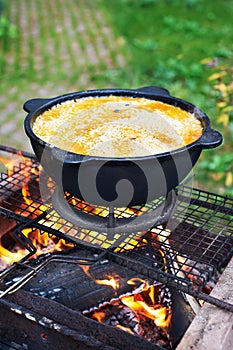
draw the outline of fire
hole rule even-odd
[[[79,264],[80,268],[82,268],[84,272],[89,278],[93,279],[93,277],[90,273],[89,271],[90,269],[90,265],[80,265]]]
[[[132,278],[127,281],[127,284],[132,285],[137,285],[139,283],[144,284],[145,282],[146,281],[140,278],[135,277],[137,278]]]
[[[141,315],[153,320],[156,326],[160,327],[165,328],[169,327],[171,318],[170,311],[165,307],[160,304],[156,303],[156,293],[155,286],[150,286],[148,282],[140,278],[131,278],[126,282],[130,285],[138,285],[138,283],[141,283],[140,292],[130,295],[120,297],[121,303],[140,315]],[[106,279],[101,280],[94,277],[90,272],[90,265],[79,265],[83,270],[88,277],[94,280],[96,284],[100,284],[104,285],[109,286],[115,290],[120,288],[120,276],[117,275],[113,277],[109,275]],[[92,318],[96,319],[97,321],[102,322],[106,316],[104,311],[100,310],[101,311],[96,311],[92,314]],[[147,301],[145,301],[143,297],[146,294]],[[120,327],[123,329],[127,330],[127,327]]]
[[[94,312],[92,316],[92,318],[96,320],[101,323],[101,321],[102,323],[105,317],[106,316],[104,311],[96,311],[98,312]]]
[[[24,203],[25,204],[26,204],[25,208],[26,210],[23,212],[19,212],[23,215],[28,215],[28,211],[29,213],[31,212],[33,217],[39,215],[44,211],[46,211],[46,206],[42,204],[35,202],[36,201],[31,198],[31,195],[29,189],[29,183],[31,178],[31,174],[35,174],[33,175],[38,176],[41,169],[40,165],[38,169],[34,168],[29,164],[29,166],[25,166],[24,170],[23,168],[23,173],[22,190],[21,190]],[[24,209],[24,205],[21,205],[21,209]]]
[[[18,165],[20,162],[21,161],[25,162],[25,158],[23,157],[21,152],[19,151],[18,150],[17,154],[11,154],[11,155],[10,159],[9,157],[0,156],[0,161],[7,169],[8,178],[9,176],[10,178],[13,174],[14,176],[14,167]],[[29,160],[27,161],[31,163],[31,161]]]
[[[115,327],[123,330],[129,333],[134,334],[134,333],[130,328],[119,325],[115,325],[117,326]]]
[[[34,230],[31,228],[27,228],[22,230],[22,232],[26,238],[28,238],[36,248],[37,250],[35,254],[31,257],[34,258],[42,254],[52,252],[56,252],[73,248],[73,243],[68,243],[61,239],[59,241],[55,238],[50,238],[46,232],[42,236],[39,229]],[[16,244],[12,251],[8,249],[1,244],[0,245],[0,270],[20,260],[28,254],[28,251],[24,248],[22,248],[17,245]],[[1,243],[1,239],[0,242]]]
[[[120,286],[119,281],[116,277],[110,276],[108,276],[108,279],[101,280],[95,279],[95,283],[98,284],[106,285],[111,287],[115,290],[119,289]]]
[[[134,291],[130,295],[126,295],[119,297],[119,309],[127,308],[131,310],[133,315],[136,315],[136,319],[150,320],[151,323],[158,327],[168,329],[171,321],[171,310],[158,302],[156,287],[144,280],[139,278],[132,278],[127,281],[128,284],[133,286]],[[33,194],[30,194],[31,179],[38,181],[39,169],[34,167],[31,161],[23,159],[21,155],[18,155],[18,159],[26,165],[20,169],[20,174],[15,173],[15,158],[4,163],[8,168],[8,177],[14,181],[14,176],[20,175],[20,184],[22,195],[23,202],[20,214],[34,218],[34,216],[40,214],[46,210],[44,205],[33,200]],[[44,253],[54,252],[72,248],[73,244],[66,243],[63,239],[50,238],[47,233],[41,234],[41,230],[30,228],[26,228],[22,232],[27,239],[36,247],[37,251],[32,258]],[[29,252],[16,245],[10,250],[5,247],[0,239],[0,269],[10,265],[26,256]],[[86,275],[100,285],[104,285],[108,287],[119,291],[122,283],[122,278],[118,275],[106,275],[103,279],[93,276],[88,265],[79,265],[83,270]],[[109,213],[108,208],[99,208],[78,200],[70,196],[69,201],[72,205],[85,212],[102,216],[107,217]],[[123,243],[118,247],[116,247],[115,252],[122,249],[133,249],[139,242],[140,237],[127,237]],[[122,217],[131,217],[134,215],[141,215],[146,209],[123,208],[120,213],[116,212],[116,215]],[[103,309],[92,312],[91,317],[99,322],[104,322],[106,318],[106,311]],[[135,335],[135,331],[126,325],[117,324],[116,327]],[[102,248],[109,248],[110,243],[103,236],[103,240],[99,242]],[[92,238],[96,236],[96,241],[99,234],[92,231],[87,233]],[[55,225],[51,222],[54,229],[60,229],[61,224],[57,221]],[[159,233],[155,231],[150,234],[159,236]],[[147,240],[141,239],[140,242],[146,244]],[[116,233],[114,239],[117,240],[119,235]],[[51,224],[48,219],[48,226]],[[112,305],[116,308],[116,303]]]
[[[8,170],[8,182],[13,184],[17,193],[21,190],[22,198],[22,202],[19,208],[15,208],[15,213],[28,217],[33,218],[45,212],[47,208],[46,205],[42,204],[33,198],[33,193],[30,193],[31,187],[31,182],[39,180],[39,174],[42,166],[34,166],[31,160],[23,157],[20,151],[18,154],[12,155],[10,159],[2,158],[1,160]],[[76,199],[75,197],[71,197],[67,194],[70,203],[79,209],[85,212],[107,217],[109,213],[108,209],[103,207],[98,207]],[[83,229],[79,233],[79,239],[88,241],[89,240],[94,244],[98,245],[106,249],[110,247],[112,243],[106,239],[106,234],[102,234],[92,231],[87,231]],[[46,217],[42,224],[49,227],[51,226],[65,234],[66,225],[63,225],[62,217],[59,221],[51,219],[51,220]],[[119,284],[114,276],[110,276],[109,278],[103,281],[98,279],[96,283],[109,285],[114,289],[119,288]],[[138,242],[137,240],[127,237],[125,241],[121,244],[124,245],[124,249],[132,249]],[[137,209],[130,208],[126,208],[122,214],[116,213],[116,215],[120,215],[126,217],[130,217],[135,214],[140,215]],[[120,234],[116,233],[114,240],[118,240],[121,236]],[[29,237],[31,237],[35,240],[32,233]],[[51,190],[49,184],[48,182],[48,189]],[[76,230],[73,234],[77,234]],[[39,245],[41,239],[39,237]],[[69,234],[73,235],[70,231]],[[119,249],[121,249],[120,245]]]
[[[34,230],[30,229],[32,228],[27,228],[22,231],[24,235],[28,238],[29,238],[33,245],[37,247],[37,253],[34,255],[38,255],[45,252],[48,253],[50,252],[61,251],[65,249],[73,247],[73,243],[67,243],[63,240],[61,239],[51,238],[45,233],[42,235],[38,229]]]
[[[119,245],[116,245],[115,252],[124,250],[128,250],[133,249],[137,245],[140,238],[145,232],[140,233],[137,238],[126,236],[124,241],[122,243],[122,239],[122,234],[116,231],[114,238],[110,240],[106,237],[106,233],[102,233],[83,229],[79,234],[79,239],[88,242],[92,242],[93,245],[98,245],[102,248],[107,249],[111,247],[113,243],[117,242],[119,239],[121,242]],[[105,207],[94,205],[96,204],[91,204],[76,198],[68,193],[66,193],[66,198],[69,204],[73,206],[77,209],[83,212],[88,214],[95,215],[107,218],[109,215],[109,209]],[[117,218],[131,218],[135,216],[140,216],[145,212],[150,209],[146,207],[139,208],[133,207],[126,207],[122,208],[114,208],[114,213]]]
[[[12,252],[0,245],[0,271],[6,267],[11,265],[15,262],[20,260],[24,255],[25,257],[25,251],[24,249],[20,249],[15,252]]]
[[[25,183],[22,188],[22,195],[25,202],[29,207],[32,203],[32,200],[29,199],[29,195],[30,195],[28,188],[28,185]]]
[[[151,306],[146,303],[145,301],[141,300],[141,296],[140,294],[136,296],[132,295],[133,296],[126,296],[121,298],[122,303],[127,306],[132,310],[136,312],[141,315],[153,320],[155,324],[159,327],[164,327],[162,328],[168,327],[168,326],[170,322],[170,314],[168,317],[167,312],[167,308],[165,307],[161,307],[161,305],[156,305],[156,304]]]
[[[0,161],[7,169],[7,173],[8,177],[7,179],[7,183],[11,184],[10,189],[17,191],[21,191],[22,195],[22,202],[20,210],[18,209],[15,210],[16,213],[26,216],[29,216],[30,212],[33,213],[32,216],[41,214],[41,211],[46,209],[44,205],[40,205],[39,203],[35,203],[30,197],[29,187],[28,184],[29,184],[33,173],[33,180],[38,182],[39,178],[39,174],[42,168],[40,165],[33,166],[33,162],[30,158],[25,158],[19,150],[16,154],[12,154],[12,152],[8,158],[0,156]]]
[[[131,284],[137,281],[142,281],[143,285],[141,286],[142,292],[138,293],[128,296],[123,296],[121,299],[122,303],[127,306],[134,311],[150,319],[152,319],[157,326],[165,328],[169,327],[171,318],[170,310],[160,304],[156,303],[156,290],[154,285],[151,286],[148,282],[137,278],[131,279],[126,283]]]
[[[155,304],[155,297],[154,288],[149,288],[149,296],[151,300],[153,305]]]
[[[70,197],[69,193],[66,193],[67,198],[69,203],[76,207],[76,208],[81,210],[87,213],[91,213],[95,215],[98,215],[103,217],[107,217],[109,214],[109,209],[104,207],[94,205],[78,199],[74,197]],[[122,217],[129,218],[133,216],[134,215],[140,215],[147,210],[144,208],[139,209],[127,207],[125,208],[115,208],[116,214],[117,216]]]
[[[35,167],[30,159],[23,157],[20,151],[15,154],[11,154],[10,159],[0,156],[0,162],[7,168],[8,178],[8,182],[15,186],[15,191],[21,191],[22,197],[22,202],[19,208],[14,209],[16,213],[22,215],[32,218],[40,214],[46,210],[45,205],[33,200],[29,190],[29,184],[32,178],[33,173],[33,180],[38,180],[39,173],[42,169],[40,165]],[[41,234],[40,230],[31,228],[26,228],[21,231],[30,241],[36,247],[37,251],[33,257],[45,253],[60,251],[73,247],[73,244],[67,243],[63,240],[59,240],[55,238],[50,238],[47,233]],[[0,252],[1,256],[0,261],[0,269],[2,269],[25,257],[29,253],[26,249],[19,246],[16,241],[13,248],[9,249],[3,244],[1,236],[0,241]]]
[[[113,319],[114,321],[113,326],[121,329],[132,334],[136,334],[139,336],[144,336],[147,328],[142,328],[145,327],[152,326],[161,328],[162,332],[168,334],[171,323],[171,309],[159,302],[158,294],[159,292],[158,284],[150,285],[148,281],[137,278],[132,278],[126,283],[137,286],[139,282],[143,283],[129,295],[120,296],[117,300],[115,299],[111,301],[106,305],[102,306],[97,310],[91,312],[87,315],[101,323],[111,324],[112,315],[115,315]]]
[[[117,275],[113,276],[109,275],[106,279],[97,279],[91,274],[89,270],[90,270],[90,265],[79,265],[83,270],[86,275],[90,278],[95,281],[96,284],[105,285],[110,287],[114,289],[115,290],[119,289],[120,285],[120,277]]]

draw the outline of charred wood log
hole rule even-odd
[[[125,332],[121,332],[115,328],[95,321],[84,316],[80,313],[52,300],[46,298],[42,298],[24,290],[20,290],[4,299],[0,299],[0,314],[5,316],[0,322],[0,334],[20,344],[24,344],[24,347],[33,350],[49,350],[64,349],[75,350],[79,349],[86,350],[90,349],[101,350],[133,350],[137,349],[146,350],[162,350],[159,347],[141,338]]]
[[[123,330],[147,340],[150,342],[162,347],[165,349],[171,350],[172,348],[171,342],[168,331],[166,329],[159,327],[150,319],[145,316],[139,314],[128,307],[122,304],[120,300],[116,302],[112,302],[106,306],[104,306],[99,309],[99,313],[104,316],[101,321],[103,323]],[[98,320],[98,313],[92,312],[85,315],[91,318]]]

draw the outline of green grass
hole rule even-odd
[[[152,84],[161,84],[177,94],[177,86],[182,88],[181,93],[195,102],[199,100],[199,95],[206,92],[206,82],[209,72],[199,62],[206,57],[218,57],[222,58],[229,57],[232,49],[233,37],[231,26],[233,15],[233,1],[190,1],[167,0],[163,1],[149,0],[118,0],[111,2],[98,0],[115,31],[116,37],[121,37],[124,42],[122,49],[126,57],[130,56],[127,68],[127,72],[135,85],[145,83]],[[198,97],[189,95],[195,91]],[[173,87],[174,82],[178,84]],[[125,80],[125,84],[130,82]]]
[[[206,57],[217,58],[220,64],[232,65],[233,53],[233,33],[232,29],[233,7],[233,1],[208,1],[188,0],[184,1],[172,0],[159,1],[155,0],[117,0],[113,2],[106,2],[102,0],[98,0],[98,4],[102,7],[115,32],[116,37],[121,39],[124,44],[122,48],[124,56],[128,58],[128,65],[124,72],[119,70],[104,72],[98,81],[107,77],[115,86],[132,87],[137,87],[145,85],[157,85],[165,87],[175,96],[188,100],[202,109],[210,117],[212,126],[223,133],[224,143],[221,147],[215,150],[204,150],[196,168],[196,185],[209,190],[213,190],[233,196],[233,186],[230,182],[226,187],[226,174],[233,171],[233,114],[228,125],[224,127],[217,122],[218,113],[216,106],[218,95],[213,89],[215,82],[209,82],[208,77],[214,72],[214,68],[210,67],[201,63]],[[127,79],[123,79],[124,73]]]
[[[53,89],[49,95],[55,97],[56,91],[64,86],[67,91],[82,90],[90,87],[101,88],[113,87],[126,88],[135,88],[148,85],[156,85],[165,87],[175,96],[191,102],[201,108],[210,117],[213,127],[221,131],[225,139],[224,145],[215,150],[204,151],[198,164],[196,180],[198,185],[210,190],[214,187],[218,192],[233,195],[232,185],[226,187],[224,176],[218,178],[219,173],[223,174],[232,170],[233,126],[233,115],[228,125],[224,127],[217,122],[217,108],[218,95],[214,90],[214,82],[208,81],[208,77],[214,72],[214,68],[200,63],[205,57],[217,58],[220,64],[232,65],[233,37],[232,25],[233,11],[233,0],[220,1],[196,0],[116,0],[112,1],[100,0],[67,0],[65,6],[62,0],[45,1],[41,0],[0,0],[1,15],[6,17],[18,29],[18,37],[8,33],[7,50],[3,46],[3,41],[0,33],[0,62],[1,76],[0,87],[2,92],[14,90],[13,94],[8,94],[7,104],[23,92],[30,97],[30,84],[37,84],[39,97],[40,88],[52,82]],[[108,57],[102,56],[98,44],[98,37],[102,37],[102,42],[109,52]],[[95,64],[87,49],[90,43],[97,60]],[[115,35],[111,40],[104,32],[106,25]],[[27,34],[22,31],[22,22],[26,19]],[[124,57],[125,64],[119,65],[118,54]],[[83,32],[77,30],[81,21],[84,28]],[[83,75],[87,76],[84,83],[79,80]],[[3,117],[7,120],[13,118],[11,114]],[[0,101],[0,108],[5,109],[4,102]],[[23,3],[25,12],[21,12]],[[65,23],[68,16],[69,24]],[[75,50],[74,44],[80,49]]]

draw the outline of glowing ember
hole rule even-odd
[[[99,322],[103,322],[103,321],[105,317],[106,316],[104,311],[97,311],[99,312],[94,312],[92,316],[92,318],[98,321]]]

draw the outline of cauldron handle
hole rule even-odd
[[[23,108],[26,112],[30,113],[36,111],[36,110],[52,100],[54,99],[48,98],[50,99],[42,98],[34,98],[36,99],[31,99],[25,102],[23,106]]]
[[[148,93],[152,95],[167,96],[167,97],[171,95],[170,94],[168,90],[167,89],[156,86],[147,86],[140,88],[134,90],[138,91]]]
[[[214,148],[218,146],[222,143],[222,135],[217,131],[213,129],[209,128],[210,129],[207,129],[205,133],[196,141],[196,145],[206,149]]]

